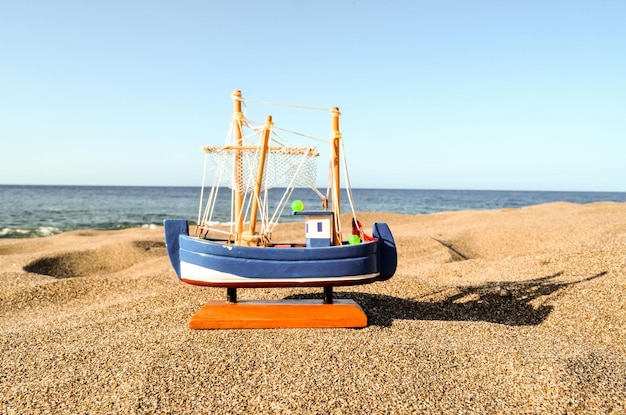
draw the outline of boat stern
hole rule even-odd
[[[378,257],[380,274],[379,281],[384,281],[390,279],[395,273],[397,266],[397,252],[394,238],[389,227],[386,223],[376,222],[373,226],[372,232],[374,237],[378,239],[378,247],[379,253]]]

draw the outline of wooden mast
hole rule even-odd
[[[235,190],[234,201],[236,244],[241,244],[243,228],[243,203],[244,199],[243,188],[243,176],[242,155],[241,150],[237,150],[235,154],[235,169],[234,174]],[[243,124],[243,117],[241,101],[242,94],[240,90],[235,90],[230,97],[233,99],[233,113],[232,118],[234,133],[235,145],[241,147],[243,144],[243,134],[242,130]]]
[[[258,202],[260,197],[265,165],[269,143],[269,139],[272,126],[273,126],[272,117],[268,115],[264,126],[261,147],[261,152],[259,158],[259,163],[254,192],[254,197],[252,201],[249,231],[250,236],[253,237],[256,233],[256,227],[258,207]]]
[[[339,226],[340,220],[340,142],[341,138],[340,123],[340,114],[338,106],[331,109],[331,132],[332,136],[331,153],[332,179],[331,210],[333,213],[334,226],[333,227],[334,231],[333,240],[334,245],[342,245],[342,239],[341,230]]]

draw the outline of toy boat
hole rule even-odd
[[[324,287],[324,304],[333,304],[332,287],[373,283],[391,278],[396,270],[397,256],[394,238],[386,223],[373,223],[372,236],[366,234],[356,216],[349,187],[347,189],[353,214],[350,236],[344,239],[341,223],[340,200],[340,150],[343,146],[339,123],[340,113],[337,107],[331,108],[330,163],[327,193],[331,200],[329,209],[328,197],[315,188],[315,159],[320,155],[315,147],[295,146],[287,142],[273,122],[269,115],[263,125],[258,125],[245,117],[242,111],[243,100],[240,90],[232,93],[233,113],[231,127],[224,146],[208,146],[203,148],[209,161],[204,163],[212,168],[213,183],[206,199],[203,183],[199,213],[195,233],[191,236],[187,219],[168,219],[164,221],[166,247],[172,266],[180,280],[195,285],[227,288],[227,302],[237,303],[236,289],[252,287]],[[294,187],[311,187],[320,196],[322,210],[305,211],[300,200],[292,201],[293,215],[304,217],[304,241],[292,242],[272,241],[272,231],[280,219]],[[213,219],[218,191],[229,188],[231,195],[231,220],[227,227],[216,225]],[[278,201],[270,202],[268,196],[271,188],[279,188],[284,191]],[[298,137],[308,137],[298,133]]]

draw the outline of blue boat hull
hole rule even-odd
[[[386,223],[375,223],[373,227],[373,235],[378,240],[359,244],[323,247],[262,247],[236,246],[220,240],[205,239],[189,236],[187,220],[171,219],[164,222],[166,244],[171,263],[179,278],[185,282],[196,285],[233,288],[256,287],[287,287],[306,286],[310,287],[356,285],[389,279],[394,274],[397,263],[397,256],[394,239]]]

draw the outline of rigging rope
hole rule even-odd
[[[323,143],[327,143],[329,141],[321,138],[308,135],[295,131],[275,126],[273,126],[272,131],[272,135],[281,138],[278,134],[273,131],[278,130],[295,135]],[[259,121],[245,120],[249,122],[248,127],[255,130],[255,131],[263,128],[263,125]]]
[[[353,217],[353,221],[359,229],[359,231],[363,231],[360,227],[357,219],[353,201],[352,191],[347,165],[347,160],[345,148],[343,140],[340,140],[341,144],[341,152],[343,156],[344,173],[346,180],[346,191],[351,209]]]
[[[241,101],[243,103],[249,102],[252,103],[256,103],[266,105],[280,106],[287,107],[303,109],[331,112],[331,108],[325,108],[305,106],[281,103],[265,101],[249,99],[241,97],[233,97],[233,100]]]
[[[207,165],[208,155],[205,154],[203,166],[203,173],[201,185],[200,200],[198,212],[198,215],[197,224],[201,223],[202,208],[204,197],[204,193],[206,174],[205,175]]]
[[[208,232],[221,183],[231,188],[231,206],[234,206],[235,191],[243,192],[244,196],[240,212],[235,212],[231,208],[229,239],[233,237],[235,224],[242,218],[248,221],[248,209],[254,199],[259,208],[260,224],[257,232],[262,240],[268,241],[269,236],[277,224],[296,186],[306,186],[313,190],[322,200],[323,206],[327,208],[332,182],[332,160],[329,160],[329,174],[325,196],[317,188],[315,182],[317,170],[312,163],[314,157],[319,154],[313,148],[293,147],[274,130],[325,143],[330,141],[274,126],[271,132],[271,140],[284,148],[280,151],[274,147],[268,150],[267,165],[263,175],[261,192],[252,191],[255,185],[260,148],[258,144],[246,146],[246,141],[254,142],[254,138],[260,137],[265,124],[248,120],[242,112],[236,122],[232,122],[223,147],[205,147],[204,173],[200,198],[202,205],[207,167],[210,163],[214,173],[212,189],[207,199],[203,216],[201,205],[198,214],[198,226]],[[340,138],[345,185],[354,222],[358,223],[355,210],[347,166],[347,158],[343,141]],[[268,199],[269,189],[283,183],[287,185],[274,211],[270,212]],[[325,111],[332,109],[301,106],[235,98],[244,104],[244,112],[247,112],[246,102]],[[245,150],[232,144],[234,128],[239,128]],[[229,172],[235,171],[235,157],[241,157],[242,167],[239,177],[233,177]],[[341,222],[338,214],[335,220],[336,229],[341,233]],[[244,127],[253,131],[248,134],[243,133]],[[340,213],[340,206],[334,206],[336,212]],[[212,231],[226,233],[212,227]],[[335,135],[331,135],[330,144]],[[209,157],[213,163],[207,162]],[[334,205],[339,201],[333,200]]]

